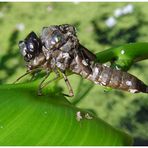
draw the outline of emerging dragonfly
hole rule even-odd
[[[62,25],[55,25],[43,28],[40,38],[32,31],[24,40],[19,42],[19,47],[22,54],[26,63],[27,68],[27,72],[16,80],[16,83],[20,79],[26,75],[34,72],[39,69],[44,70],[48,73],[46,75],[39,85],[38,94],[41,95],[43,89],[46,85],[55,80],[59,78],[59,72],[61,72],[66,83],[69,91],[69,96],[73,96],[74,94],[71,86],[66,74],[67,71],[77,74],[97,84],[98,84],[131,92],[132,93],[137,93],[139,92],[148,93],[148,86],[146,85],[140,80],[134,76],[126,72],[111,68],[103,65],[99,63],[95,63],[96,56],[83,46],[80,44],[76,34],[76,29],[71,25],[66,24]],[[48,77],[52,71],[55,72],[56,76],[54,79],[46,82],[45,81]]]

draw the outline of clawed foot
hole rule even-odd
[[[62,93],[63,95],[69,97],[73,97],[75,95],[72,93],[68,94],[70,95]]]

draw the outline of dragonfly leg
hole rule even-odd
[[[42,86],[45,80],[49,77],[50,73],[48,70],[46,75],[40,83],[38,87],[38,95],[42,95]]]
[[[13,83],[14,84],[27,75],[32,73],[38,70],[40,70],[40,68],[35,68],[37,69],[30,70],[25,73],[15,80]]]
[[[74,95],[73,90],[69,81],[66,75],[64,74],[66,73],[62,73],[64,79],[69,91],[69,95],[63,94],[65,95],[69,97],[75,96]]]
[[[32,73],[32,71],[28,71],[22,75],[13,82],[13,84],[14,84],[27,75],[31,73]]]
[[[50,73],[48,72],[46,76],[44,78],[40,84],[38,88],[38,95],[42,95],[42,89],[49,84],[54,81],[58,79],[60,75],[59,74],[57,71],[55,71],[56,77],[44,83],[44,82],[48,77]]]

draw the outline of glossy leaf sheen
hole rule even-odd
[[[148,58],[148,43],[146,42],[141,43],[143,42],[139,43],[134,43],[126,44],[119,46],[114,47],[103,51],[98,53],[96,53],[97,58],[97,62],[98,61],[102,63],[103,63],[114,60],[127,59],[129,59],[135,62],[143,60]],[[121,52],[124,51],[124,53]]]
[[[121,68],[121,69],[126,71],[129,70],[133,63],[146,59],[148,59],[148,43],[146,42],[142,42],[140,43],[134,43],[126,44],[119,46],[114,47],[103,51],[98,53],[96,53],[96,57],[97,57],[96,61],[102,63],[109,62],[107,61],[113,62],[113,66],[115,67],[116,66]]]
[[[37,96],[37,89],[36,84],[32,82],[32,83],[19,84],[11,85],[1,85],[0,88],[0,145],[130,145],[132,140],[130,136],[114,128],[106,123],[100,119],[90,114],[90,116],[93,116],[93,119],[87,119],[83,117],[83,119],[79,121],[76,120],[76,113],[79,111],[83,112],[85,115],[87,111],[83,111],[75,107],[66,100],[63,95],[59,95],[57,94],[49,88],[44,94],[43,96]]]

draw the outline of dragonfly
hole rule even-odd
[[[64,79],[68,89],[69,93],[67,96],[71,97],[75,95],[74,94],[72,87],[69,80],[68,81],[67,72],[70,72],[79,75],[85,79],[92,81],[96,84],[126,91],[133,93],[140,93],[138,92],[148,93],[148,86],[139,79],[133,75],[127,72],[106,66],[100,63],[96,62],[96,56],[90,51],[86,48],[80,43],[76,33],[76,29],[73,25],[65,24],[60,25],[54,25],[46,27],[43,27],[39,38],[34,32],[30,32],[24,40],[19,41],[19,45],[20,51],[25,60],[27,69],[26,73],[19,77],[15,82],[15,83],[23,77],[38,70],[45,70],[46,74],[43,79],[40,83],[38,87],[38,95],[41,95],[43,88],[52,82],[58,79],[61,73]],[[54,72],[56,76],[52,79],[47,81],[46,80],[49,76],[51,72]]]

